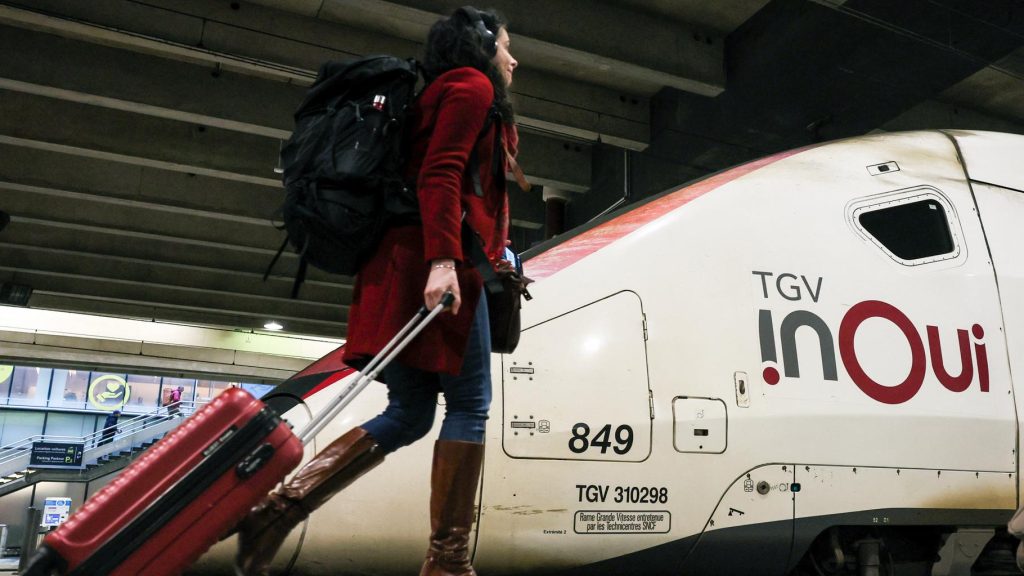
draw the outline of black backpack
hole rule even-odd
[[[346,64],[329,62],[321,66],[316,80],[294,115],[295,130],[280,152],[286,198],[281,208],[282,226],[288,235],[264,275],[264,281],[289,242],[301,257],[291,297],[296,297],[309,265],[337,274],[354,275],[376,247],[386,226],[402,220],[415,221],[418,215],[415,193],[404,181],[405,150],[404,139],[406,110],[415,98],[418,67],[415,61],[386,56],[372,56]]]

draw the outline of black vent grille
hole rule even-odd
[[[30,286],[10,283],[0,283],[0,304],[6,305],[27,306],[33,290]]]

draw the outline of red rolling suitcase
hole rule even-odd
[[[115,480],[95,494],[57,530],[48,534],[22,576],[49,576],[54,573],[70,576],[162,576],[179,574],[221,538],[301,461],[304,445],[317,435],[438,313],[451,304],[453,297],[449,294],[430,312],[424,307],[364,369],[360,377],[345,388],[303,431],[301,441],[274,411],[241,389],[230,388],[189,418],[118,475]]]
[[[193,415],[119,474],[117,478],[93,496],[56,531],[46,536],[38,557],[39,574],[50,574],[55,567],[59,573],[73,576],[178,574],[185,569],[220,538],[302,460],[303,447],[288,425],[261,402],[238,388],[230,388]]]

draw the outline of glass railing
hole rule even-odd
[[[92,413],[101,414],[109,413],[109,410],[98,408],[84,400],[60,398],[41,399],[37,398],[5,397],[0,397],[0,405],[15,408],[40,409],[44,408],[53,409],[63,409],[80,411],[84,410]],[[144,414],[167,406],[154,404],[156,403],[137,404],[128,403],[119,409],[125,413]],[[195,402],[201,403],[209,401],[199,397]]]
[[[116,425],[115,434],[106,438],[104,437],[105,429],[101,429],[88,435],[82,436],[47,435],[41,434],[33,435],[0,447],[0,470],[5,469],[6,465],[23,456],[31,450],[34,443],[39,442],[82,444],[87,454],[90,450],[122,438],[130,437],[162,423],[179,418],[183,419],[197,410],[205,403],[190,401],[182,401],[176,411],[174,406],[165,406],[147,413],[120,419]]]

